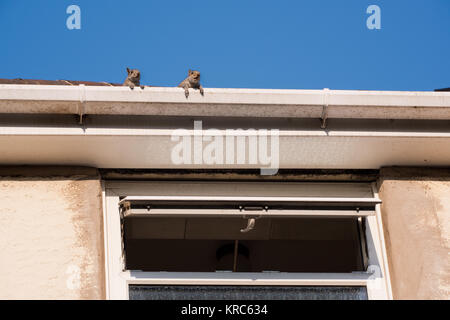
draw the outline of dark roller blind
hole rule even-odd
[[[129,290],[129,296],[130,300],[243,300],[344,300],[368,300],[366,287],[354,286],[339,287],[335,286],[239,286],[162,286],[139,285],[130,285]]]

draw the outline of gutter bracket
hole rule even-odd
[[[328,107],[329,101],[328,103],[329,92],[329,88],[324,88],[323,105],[322,109],[321,122],[321,128],[324,129],[326,128],[328,115]]]
[[[83,117],[85,113],[85,109],[86,97],[85,85],[83,84],[79,84],[80,91],[79,102],[78,112],[79,118],[79,123],[80,125],[83,124]]]

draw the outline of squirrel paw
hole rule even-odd
[[[204,94],[204,92],[203,88],[200,88],[200,93],[203,97]]]
[[[185,91],[185,97],[188,98],[189,94],[189,92],[187,88]]]

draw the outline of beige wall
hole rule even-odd
[[[49,167],[0,167],[0,272],[0,299],[101,299],[105,297],[104,261],[101,188],[98,170],[87,168]],[[381,172],[379,182],[382,213],[394,299],[450,299],[450,169],[383,168]]]
[[[0,167],[0,299],[104,299],[104,262],[101,187],[100,179],[97,170],[86,168],[17,168]]]
[[[381,170],[379,182],[382,214],[394,299],[450,299],[450,169],[396,168],[386,168]]]

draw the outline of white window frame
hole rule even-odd
[[[263,285],[290,286],[366,286],[369,300],[392,299],[392,294],[380,209],[380,204],[375,204],[375,215],[368,215],[365,220],[366,238],[369,272],[339,273],[260,273],[216,272],[212,273],[202,272],[191,273],[187,272],[148,272],[123,270],[122,245],[121,225],[119,211],[119,197],[124,195],[139,196],[146,195],[146,182],[102,181],[102,188],[104,223],[106,291],[106,298],[114,300],[129,300],[129,285],[135,284],[160,285],[250,285],[254,286]],[[371,185],[374,199],[379,200],[376,185]]]

